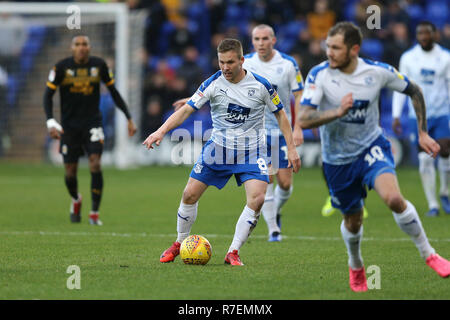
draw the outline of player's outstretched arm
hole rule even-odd
[[[427,130],[426,108],[424,99],[423,94],[419,86],[410,80],[409,86],[405,89],[404,93],[408,95],[411,99],[416,115],[417,120],[419,140],[419,144],[423,150],[431,156],[436,157],[440,150],[440,147],[438,143],[428,135]]]
[[[159,146],[166,133],[182,124],[195,110],[194,108],[187,104],[186,104],[172,114],[164,123],[160,128],[148,136],[142,144],[146,146],[148,150],[149,149],[153,149],[153,143]]]
[[[288,150],[287,154],[289,166],[292,167],[295,173],[299,171],[301,165],[301,161],[295,146],[294,143],[292,131],[289,121],[284,110],[281,110],[277,112],[276,111],[275,115],[278,122],[280,128],[286,141],[286,143]]]
[[[340,106],[338,108],[326,110],[322,111],[312,107],[303,105],[301,106],[299,114],[297,120],[303,129],[315,128],[335,120],[342,117],[347,114],[353,103],[352,93],[349,93],[342,98]]]

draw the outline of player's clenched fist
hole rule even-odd
[[[338,109],[338,116],[341,117],[345,115],[346,115],[349,110],[353,105],[354,101],[353,100],[352,93],[349,93],[343,97],[341,101],[341,103]]]
[[[153,132],[155,133],[150,134],[142,144],[146,146],[148,150],[149,149],[153,149],[153,143],[155,143],[157,147],[158,146],[159,146],[164,136],[163,134],[158,131]]]

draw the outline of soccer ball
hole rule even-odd
[[[204,237],[200,235],[191,235],[184,240],[181,245],[180,250],[180,256],[185,264],[198,264],[205,265],[210,259],[212,255],[212,249],[210,244],[208,240]]]

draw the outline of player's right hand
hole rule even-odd
[[[58,131],[55,127],[49,129],[49,134],[52,139],[58,139],[58,141],[61,137],[61,133],[63,133],[63,129],[62,131]]]
[[[427,132],[423,131],[419,132],[419,144],[422,149],[433,158],[436,158],[440,150],[440,146],[434,139],[429,136]]]
[[[62,127],[55,119],[51,118],[52,119],[48,119],[46,124],[50,135],[52,139],[59,139],[61,138],[61,134],[65,132],[64,131]]]
[[[296,148],[293,148],[288,150],[288,167],[292,167],[293,168],[293,172],[296,173],[298,172],[301,166],[301,160]]]
[[[394,120],[392,124],[392,128],[395,134],[400,135],[401,135],[402,131],[402,127],[400,121],[400,119],[398,118],[394,118]]]
[[[149,149],[153,149],[153,143],[155,143],[157,147],[158,146],[159,146],[164,136],[164,135],[159,132],[160,131],[155,131],[155,132],[149,135],[142,144],[146,146],[148,150]]]
[[[354,101],[353,100],[352,93],[348,93],[342,98],[341,103],[337,110],[338,112],[338,116],[339,118],[345,116],[353,105]]]

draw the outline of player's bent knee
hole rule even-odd
[[[253,210],[257,212],[259,212],[261,209],[264,203],[265,199],[265,194],[263,193],[257,193],[257,194],[250,196],[247,201],[247,206]]]
[[[191,190],[187,188],[183,191],[183,194],[182,199],[183,203],[191,205],[196,203],[199,199],[199,195]]]
[[[291,181],[279,181],[278,186],[279,184],[279,187],[285,191],[289,191],[291,187],[292,186]]]
[[[404,199],[401,194],[397,193],[393,193],[395,194],[387,194],[384,200],[386,204],[392,211],[397,212],[401,212],[405,210],[406,204]]]

